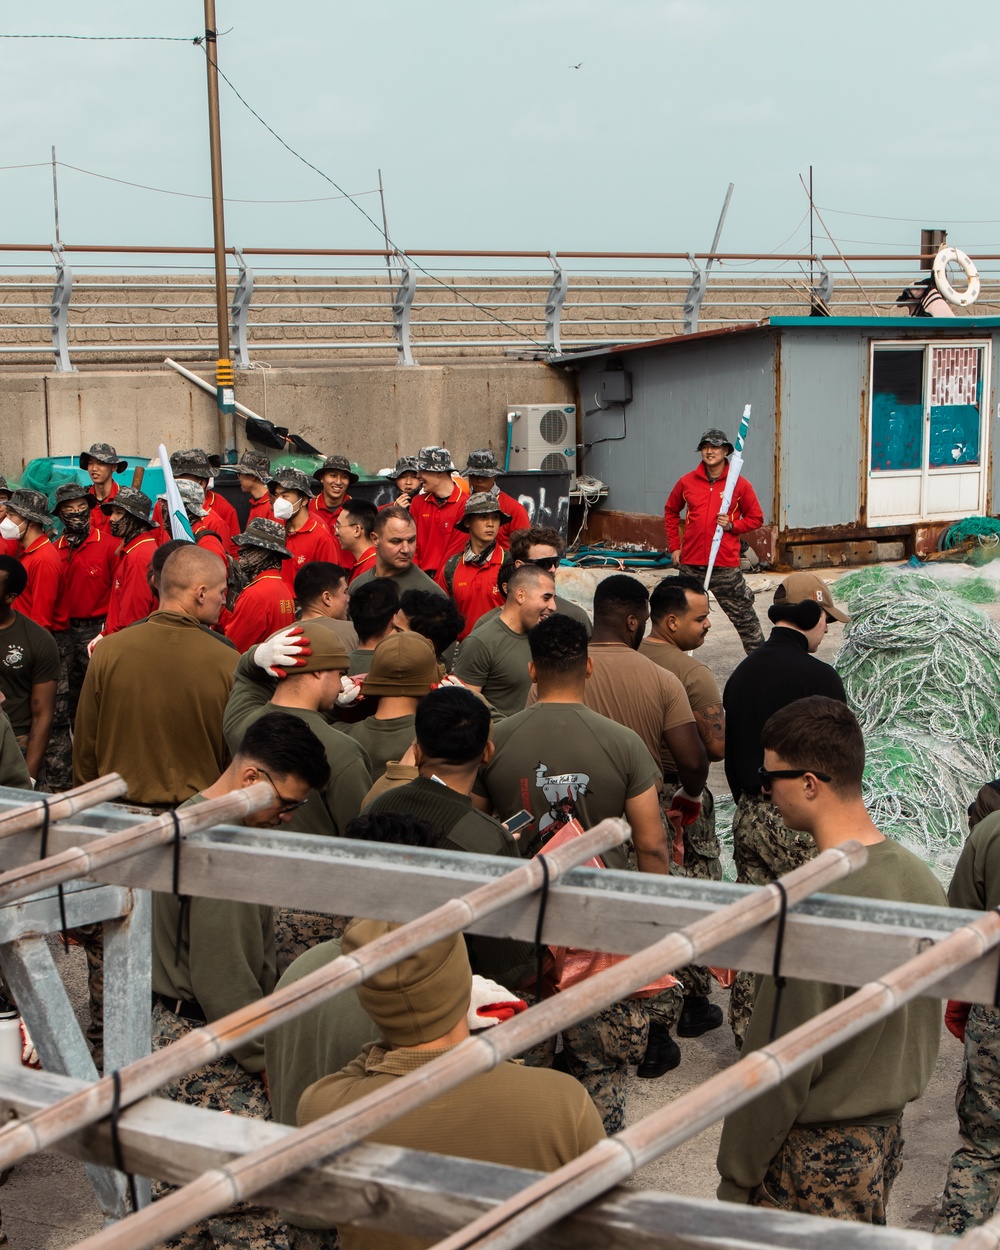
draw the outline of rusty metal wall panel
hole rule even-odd
[[[813,331],[799,328],[784,330],[781,346],[781,410],[779,530],[858,523],[861,510],[861,479],[867,476],[867,406],[868,338],[856,329]]]
[[[596,444],[585,456],[583,471],[604,481],[609,486],[608,509],[661,516],[666,496],[678,478],[698,465],[697,443],[705,429],[718,426],[734,438],[745,403],[754,405],[743,470],[758,494],[766,522],[771,522],[774,510],[775,331],[763,330],[731,339],[718,339],[684,347],[654,348],[629,352],[620,359],[632,377],[633,401],[626,407],[627,439]],[[595,411],[601,391],[600,374],[615,363],[614,356],[581,362],[578,391],[585,443],[622,434],[622,410]]]

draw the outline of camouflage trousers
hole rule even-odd
[[[293,961],[301,954],[324,941],[341,938],[350,918],[279,908],[275,914],[276,972],[279,978]]]
[[[340,1250],[340,1242],[336,1229],[306,1229],[290,1223],[287,1226],[287,1235],[289,1250]]]
[[[956,1107],[962,1144],[952,1157],[945,1186],[941,1212],[935,1231],[942,1234],[960,1234],[987,1221],[995,1213],[1000,1195],[1000,1009],[976,1004],[970,1010],[965,1033],[965,1068],[957,1092]]]
[[[648,1020],[645,1001],[627,999],[613,1004],[561,1032],[566,1068],[586,1089],[601,1117],[607,1134],[612,1135],[625,1127],[626,1077],[629,1068],[639,1063],[645,1055],[648,1033]],[[557,1038],[553,1037],[533,1047],[522,1056],[528,1066],[552,1068],[555,1062]],[[533,996],[525,994],[526,1001],[535,1002]]]
[[[868,1125],[842,1125],[825,1127],[793,1126],[777,1155],[772,1159],[762,1182],[751,1191],[748,1204],[884,1226],[891,1187],[900,1171],[902,1146],[901,1121],[889,1127]]]
[[[807,862],[816,854],[816,844],[809,834],[788,829],[770,800],[765,797],[743,794],[737,802],[733,825],[733,847],[738,883],[764,885]],[[737,1047],[741,1048],[752,1011],[755,994],[754,974],[740,970],[736,975],[730,996],[729,1020]]]
[[[103,627],[103,618],[72,622],[67,629],[53,634],[60,655],[60,674],[57,686],[54,716],[46,758],[46,774],[48,785],[52,792],[58,792],[71,788],[73,784],[72,755],[72,732],[80,693],[89,660],[87,646]]]
[[[760,624],[754,608],[754,596],[739,567],[721,568],[714,566],[709,584],[709,589],[720,607],[738,632],[746,653],[750,653],[762,644],[764,640]],[[693,577],[703,584],[707,567],[682,564],[678,570],[680,574]]]
[[[723,877],[719,844],[715,829],[714,796],[706,786],[702,795],[702,811],[698,818],[683,830],[683,864],[671,863],[671,875],[711,881],[721,881]],[[706,997],[710,994],[712,978],[708,968],[700,965],[690,965],[675,973],[683,986],[684,997]],[[661,796],[661,810],[670,835],[669,823],[666,819],[666,810],[672,796],[673,785],[667,783]]]
[[[263,1079],[246,1071],[228,1054],[162,1087],[158,1095],[186,1104],[258,1119],[271,1120],[271,1109]],[[202,1221],[178,1236],[161,1243],[166,1247],[195,1250],[290,1250],[286,1226],[274,1210],[240,1202],[226,1211]],[[156,1002],[153,1007],[152,1020],[153,1050],[159,1050],[189,1033],[195,1026]],[[154,1200],[174,1191],[176,1187],[162,1181],[153,1181]]]

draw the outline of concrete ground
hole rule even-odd
[[[962,1048],[943,1028],[941,1049],[934,1075],[922,1099],[908,1108],[904,1120],[904,1168],[894,1190],[889,1215],[892,1225],[931,1230],[950,1157],[958,1142],[953,1098],[961,1072]],[[4,1229],[14,1250],[61,1250],[100,1228],[101,1217],[80,1165],[45,1153],[18,1166],[0,1195]],[[730,1065],[738,1057],[726,1024],[699,1039],[681,1040],[682,1062],[677,1069],[654,1081],[632,1079],[629,1086],[629,1123],[633,1123]],[[706,1199],[714,1196],[717,1180],[715,1161],[720,1129],[716,1125],[639,1173],[633,1184]],[[700,654],[722,684],[744,655],[738,636],[723,614],[714,612],[712,629]],[[85,991],[84,956],[78,947],[64,955],[59,947],[56,954],[80,1011]],[[769,631],[766,610],[779,577],[762,574],[749,579],[757,594],[756,606],[765,634]],[[817,654],[831,662],[839,649],[843,627],[835,623]],[[586,603],[595,579],[591,573],[587,585],[564,586],[563,576],[559,586]],[[727,791],[722,765],[714,765],[709,783],[717,796]],[[727,993],[716,986],[713,999],[725,1010]],[[1000,623],[1000,605],[985,609]],[[834,580],[841,572],[820,571],[827,580]],[[656,582],[660,575],[643,579]]]

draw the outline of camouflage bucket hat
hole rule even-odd
[[[467,532],[469,528],[467,521],[470,517],[496,514],[501,518],[501,524],[510,523],[511,517],[500,508],[497,496],[491,492],[477,492],[468,497],[463,515],[455,524],[455,528]]]
[[[264,518],[254,518],[249,523],[244,533],[235,536],[232,541],[239,547],[254,547],[273,552],[283,558],[291,558],[291,553],[285,545],[285,527],[278,522]]]
[[[20,489],[13,492],[8,502],[8,510],[24,518],[28,521],[43,525],[49,524],[51,518],[48,512],[48,502],[46,496],[41,492],[25,489]]]
[[[697,450],[701,450],[704,446],[725,447],[727,450],[727,455],[733,453],[734,447],[725,432],[715,428],[708,430],[704,433],[699,441]]]
[[[154,524],[151,519],[152,507],[152,500],[143,492],[133,487],[121,487],[111,500],[103,502],[99,506],[106,515],[110,515],[112,509],[119,508],[141,522],[148,528],[153,528]]]
[[[208,514],[208,510],[204,507],[205,492],[203,487],[197,482],[186,480],[177,480],[175,484],[186,511],[198,517],[203,517]],[[160,494],[158,498],[165,512],[167,509],[167,498],[165,494]]]
[[[463,472],[463,476],[496,477],[501,476],[503,472],[498,463],[496,456],[491,450],[483,449],[468,452],[467,464]]]
[[[449,473],[456,471],[456,467],[452,462],[451,455],[447,448],[437,447],[428,447],[420,450],[417,457],[418,471],[424,472]]]
[[[350,462],[345,456],[334,455],[326,458],[324,462],[312,475],[316,481],[322,483],[323,475],[330,471],[337,471],[347,474],[350,480],[350,484],[356,483],[359,479],[359,475],[352,470]]]
[[[418,470],[418,462],[416,457],[400,457],[397,461],[393,469],[384,471],[379,475],[395,481],[405,473],[417,474]]]
[[[293,467],[287,466],[278,469],[272,476],[268,484],[272,489],[276,486],[299,492],[307,499],[312,498],[317,492],[312,480],[305,475],[302,471]]]
[[[84,487],[76,483],[68,483],[57,487],[54,498],[53,511],[57,513],[62,503],[83,499],[88,505],[92,510],[97,504],[97,498]]]
[[[0,495],[9,498],[13,492],[11,488],[8,485],[6,478],[2,475],[0,475]]]
[[[207,480],[213,476],[213,468],[208,456],[202,449],[195,448],[176,451],[170,454],[169,461],[171,470],[175,476],[191,476]]]
[[[119,473],[124,472],[128,466],[126,460],[120,458],[114,447],[106,443],[95,443],[85,452],[80,455],[79,464],[81,469],[86,470],[91,459],[100,463],[114,466],[114,472]]]
[[[245,451],[238,462],[233,467],[234,472],[238,475],[254,477],[265,484],[269,483],[271,476],[270,459],[261,453],[250,451]]]

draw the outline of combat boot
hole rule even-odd
[[[644,1079],[654,1079],[677,1067],[681,1060],[681,1053],[677,1044],[670,1035],[669,1029],[655,1021],[650,1021],[647,1047],[644,1057],[638,1065],[636,1071],[637,1076]]]
[[[678,1036],[686,1038],[698,1037],[720,1026],[723,1021],[723,1013],[720,1007],[711,1003],[706,996],[693,996],[685,999],[677,1027]]]

